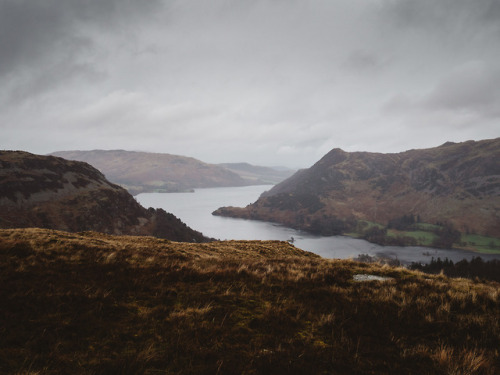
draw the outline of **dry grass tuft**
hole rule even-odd
[[[443,369],[447,375],[461,375],[484,374],[493,374],[491,364],[492,366],[491,360],[485,355],[484,351],[470,350],[465,350],[458,351],[450,347],[442,346],[434,353],[433,357],[437,362],[439,367]]]

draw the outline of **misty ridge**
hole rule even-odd
[[[136,152],[121,150],[94,150],[92,151],[64,151],[51,153],[50,155],[62,157],[66,159],[86,162],[97,168],[113,182],[125,188],[133,195],[145,192],[177,192],[192,191],[197,188],[228,187],[255,185],[274,185],[292,175],[295,171],[288,168],[276,168],[256,166],[244,163],[209,164],[191,157],[159,153]]]

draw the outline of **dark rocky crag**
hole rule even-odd
[[[96,231],[110,234],[149,235],[179,241],[198,242],[207,240],[204,236],[188,227],[173,215],[161,209],[144,208],[124,189],[108,181],[101,172],[84,162],[70,161],[58,157],[36,155],[20,151],[0,151],[0,228],[37,227],[75,232],[88,231]]]
[[[449,142],[435,148],[415,150],[392,154],[361,152],[346,152],[335,148],[309,169],[302,170],[265,193],[254,203],[244,208],[223,207],[213,213],[218,215],[270,221],[325,235],[340,234],[350,231],[360,219],[387,225],[390,221],[409,214],[426,223],[447,223],[460,231],[500,237],[500,138],[489,140],[454,143]]]

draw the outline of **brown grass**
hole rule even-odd
[[[434,276],[398,268],[343,260],[331,261],[300,250],[285,242],[232,241],[197,244],[178,243],[146,237],[122,237],[91,233],[76,234],[38,229],[0,230],[0,374],[98,374],[111,373],[134,374],[245,374],[285,373],[294,374],[494,374],[500,373],[500,307],[499,284]],[[357,283],[352,278],[357,272],[393,277],[390,281]]]

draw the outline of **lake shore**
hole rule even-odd
[[[450,259],[454,261],[465,259],[469,260],[479,255],[485,259],[500,259],[500,254],[479,254],[474,252],[457,249],[436,249],[428,247],[410,246],[382,246],[357,238],[345,236],[334,236],[328,237],[314,235],[273,223],[251,220],[237,219],[215,216],[211,214],[217,207],[228,206],[234,206],[243,207],[254,201],[265,191],[269,189],[269,184],[243,187],[203,189],[196,189],[193,194],[177,193],[145,193],[137,195],[136,199],[145,207],[162,208],[175,215],[188,225],[209,237],[218,239],[253,240],[277,240],[286,241],[294,237],[294,247],[313,252],[325,258],[336,259],[352,259],[364,254],[374,257],[384,257],[397,260],[403,264],[409,264],[413,262],[429,263],[433,258]]]

